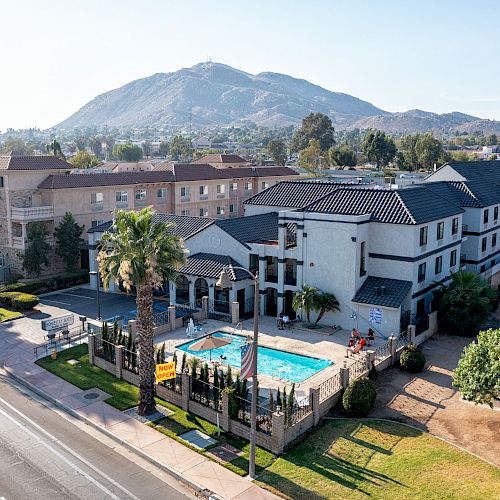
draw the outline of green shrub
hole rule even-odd
[[[376,381],[378,378],[378,372],[375,367],[376,366],[372,366],[372,367],[369,372],[368,377],[371,381]]]
[[[12,299],[12,306],[17,309],[24,310],[28,310],[32,309],[39,303],[39,299],[37,296],[29,294],[19,293],[16,297]]]
[[[376,390],[371,380],[365,377],[353,380],[345,391],[342,400],[344,409],[349,416],[354,417],[365,417],[375,404],[376,394]]]
[[[400,358],[400,363],[401,367],[410,373],[417,373],[422,371],[425,365],[426,361],[425,355],[423,353],[420,348],[414,345],[409,345],[404,348]]]
[[[40,294],[83,284],[89,281],[89,276],[87,271],[77,271],[79,272],[65,273],[49,278],[26,282],[17,282],[12,284],[8,284],[0,288],[0,292],[9,292],[13,291],[31,294]]]
[[[3,305],[8,306],[12,306],[12,300],[19,296],[22,293],[18,292],[10,291],[12,292],[1,292],[0,295],[0,303]]]

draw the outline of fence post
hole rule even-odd
[[[95,362],[95,351],[96,339],[96,335],[92,333],[88,335],[88,342],[89,360],[89,364],[94,366]]]
[[[230,427],[229,404],[229,399],[228,394],[224,391],[222,391],[222,415],[220,424],[223,430],[226,431],[230,431]]]
[[[237,325],[239,322],[239,302],[235,301],[231,302],[231,314],[232,324]]]
[[[181,407],[184,411],[188,411],[189,409],[190,387],[190,377],[187,373],[182,373],[181,378],[182,376],[182,396]]]
[[[347,363],[348,362],[344,361],[344,366],[340,368],[340,374],[342,386],[343,390],[347,388],[349,384],[349,367],[347,367]]]
[[[372,370],[373,366],[374,368],[375,358],[375,351],[373,350],[367,350],[365,353],[368,370]]]
[[[273,412],[272,417],[272,442],[271,449],[272,453],[279,455],[283,453],[285,443],[285,439],[284,432],[285,434],[284,419],[284,412]]]
[[[122,377],[123,355],[124,346],[122,345],[115,345],[115,376],[119,379],[123,378]]]
[[[176,329],[176,310],[175,306],[172,306],[172,305],[168,307],[168,316],[169,320],[170,330],[173,331]]]
[[[208,317],[208,313],[209,297],[207,296],[203,296],[202,299],[202,311],[203,317],[204,319]]]
[[[408,336],[408,340],[410,344],[414,344],[415,342],[416,330],[416,326],[414,325],[409,325],[407,328]]]
[[[393,335],[391,335],[388,340],[389,342],[389,346],[391,357],[391,365],[394,365],[396,361],[396,337]]]
[[[321,417],[320,414],[319,387],[311,387],[309,391],[309,400],[312,406],[313,418],[314,426],[318,425]]]

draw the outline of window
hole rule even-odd
[[[418,282],[420,283],[424,281],[425,280],[426,270],[426,263],[423,263],[419,265],[418,270]]]
[[[0,188],[3,188],[4,186],[4,177],[2,176],[0,176]]]
[[[439,222],[437,225],[437,240],[442,240],[444,236],[444,222]]]
[[[121,192],[116,192],[116,201],[119,202],[128,202],[128,192],[126,191],[119,191]]]
[[[231,184],[230,182],[230,191],[232,192],[236,192],[238,188],[238,184],[236,182],[232,182]]]
[[[104,223],[104,220],[94,220],[91,222],[91,226],[94,227],[98,226]]]
[[[103,193],[97,192],[95,193],[91,193],[91,204],[99,204],[103,203]]]
[[[146,190],[144,189],[137,189],[135,192],[135,199],[138,200],[144,200],[146,197]]]
[[[486,267],[485,265],[481,265],[480,269],[480,273],[484,273],[486,271]]]
[[[180,190],[181,197],[186,197],[190,196],[190,188],[188,187],[181,187]]]
[[[250,182],[245,182],[245,183],[244,187],[246,191],[251,191],[252,189],[252,183]]]
[[[494,208],[494,221],[497,221],[498,219],[499,208],[500,207],[496,206]],[[2,185],[3,187],[3,184]]]
[[[489,215],[489,209],[485,209],[483,213],[483,223],[486,224],[488,223]]]
[[[200,186],[199,187],[199,194],[202,195],[208,195],[208,186],[206,185],[202,185]]]
[[[206,208],[200,208],[199,211],[199,215],[200,217],[204,217],[208,216],[208,209]]]
[[[495,248],[497,244],[497,233],[493,233],[492,238],[492,248]]]
[[[183,210],[181,211],[181,215],[186,216],[190,216],[190,211],[188,208],[187,210]]]
[[[237,212],[237,209],[235,204],[230,204],[229,207],[229,211],[230,213],[234,213]]]
[[[269,182],[265,181],[263,181],[262,184],[262,189],[267,189],[269,186]]]
[[[485,252],[487,249],[487,237],[483,237],[485,238],[482,238],[482,245],[481,243],[482,252]]]
[[[167,189],[165,188],[158,188],[157,191],[157,198],[160,198],[165,199],[167,196]]]
[[[442,256],[438,256],[435,261],[435,274],[437,275],[441,273],[442,271]]]
[[[452,223],[452,235],[456,235],[458,232],[459,223],[459,219],[457,218],[453,218]]]
[[[222,206],[217,206],[217,207],[216,211],[217,215],[224,215],[225,211],[225,208]]]
[[[225,185],[221,184],[223,185],[217,185],[216,190],[217,194],[224,194],[225,192]]]
[[[1,251],[0,253],[0,266],[5,266],[6,263],[4,254]]]
[[[366,249],[366,242],[361,242],[360,249],[360,276],[364,276],[366,273],[366,255],[365,257]]]
[[[450,268],[455,266],[456,265],[457,257],[457,250],[452,250],[450,254]]]
[[[428,226],[426,226],[421,228],[420,229],[420,246],[423,246],[427,244],[428,236]]]

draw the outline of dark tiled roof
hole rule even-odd
[[[247,243],[255,243],[269,241],[278,241],[278,214],[275,212],[265,214],[229,219],[217,220],[216,225],[229,234],[238,241],[248,247]]]
[[[198,253],[188,257],[187,262],[177,271],[181,274],[185,274],[202,277],[218,279],[223,268],[226,267],[229,269],[229,277],[231,281],[237,281],[249,278],[248,273],[242,270],[234,269],[234,267],[241,267],[241,265],[229,256],[206,253]]]
[[[399,190],[393,190],[366,188],[338,188],[330,194],[306,207],[304,211],[347,215],[364,215],[371,214],[371,221],[399,224],[420,224],[458,214],[464,212],[461,208],[422,185]]]
[[[386,278],[368,276],[353,298],[353,302],[394,308],[398,308],[402,303],[410,290],[413,282]]]
[[[283,181],[276,184],[244,201],[244,204],[255,205],[263,205],[277,207],[301,209],[335,190],[339,186],[346,185],[343,183],[337,183],[317,181]]]
[[[237,163],[250,163],[249,161],[236,154],[207,154],[198,159],[192,162],[196,164],[203,163],[222,163],[226,164]]]
[[[170,172],[160,171],[149,171],[137,172],[129,171],[131,172],[107,173],[71,174],[60,175],[50,175],[39,184],[39,189],[63,189],[93,187],[144,184],[152,183],[169,182],[173,181],[173,177]]]
[[[75,167],[64,160],[63,160],[54,156],[46,155],[17,155],[11,152],[10,154],[4,156],[0,156],[0,169],[5,170],[43,170],[60,169],[69,170]]]
[[[436,182],[426,182],[425,186],[435,193],[447,199],[458,206],[465,207],[479,207],[480,204],[477,198],[469,188],[466,182],[456,181],[438,181]]]
[[[173,224],[174,228],[173,233],[184,239],[187,239],[215,222],[217,221],[214,219],[203,217],[195,217],[161,213],[154,213],[154,221],[157,222]],[[89,233],[102,232],[112,229],[112,221],[108,221],[100,225],[90,228],[87,232]]]

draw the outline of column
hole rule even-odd
[[[230,303],[231,307],[231,314],[232,324],[237,325],[239,322],[239,302],[235,301],[234,301]]]
[[[229,405],[229,400],[227,392],[223,391],[222,394],[222,412],[220,424],[221,428],[225,431],[229,431],[230,429]]]
[[[347,367],[347,363],[348,362],[344,361],[344,365],[340,369],[340,373],[342,385],[342,388],[345,389],[348,387],[349,383],[349,368]]]
[[[184,411],[188,411],[189,407],[190,382],[190,377],[187,373],[182,373],[181,379],[182,381],[182,390],[181,394],[182,396],[181,407]]]
[[[92,333],[88,335],[88,344],[89,362],[90,366],[95,364],[95,355],[96,335]]]
[[[416,330],[416,326],[414,325],[410,325],[407,327],[408,339],[409,344],[414,344],[415,342]]]
[[[171,304],[175,304],[176,302],[176,291],[175,280],[171,280],[173,281],[169,281],[170,293],[170,302]]]
[[[391,356],[391,365],[394,365],[396,361],[396,339],[393,335],[389,337],[389,345]]]
[[[305,239],[304,226],[303,221],[299,221],[297,225],[297,244],[296,248],[297,268],[296,272],[297,274],[297,281],[296,285],[298,289],[302,288],[303,282],[303,269],[304,253]]]
[[[209,297],[207,296],[203,296],[202,299],[202,308],[203,318],[207,318],[208,316]]]
[[[312,405],[313,418],[315,426],[319,424],[321,416],[320,414],[319,387],[314,387],[316,388],[311,387],[309,393],[309,400]]]
[[[275,412],[272,415],[272,436],[273,440],[271,452],[278,455],[284,452],[283,451],[285,445],[284,440],[284,434],[285,430],[284,425],[284,413],[280,412],[281,413]]]
[[[175,306],[169,306],[168,309],[168,314],[170,327],[171,331],[174,331],[176,328],[176,310]]]
[[[277,296],[277,317],[284,309],[284,289],[285,267],[285,260],[287,259],[282,258],[278,258],[278,273]]]
[[[194,283],[195,279],[194,278],[189,280],[189,303],[193,305],[194,307],[195,301],[195,288]]]
[[[259,278],[260,276],[259,284],[260,288],[259,293],[259,314],[264,316],[265,310],[265,289],[266,289],[265,285],[266,273],[267,261],[265,257],[259,256]]]
[[[119,379],[123,378],[122,377],[123,352],[124,346],[120,345],[115,345],[115,376]]]

